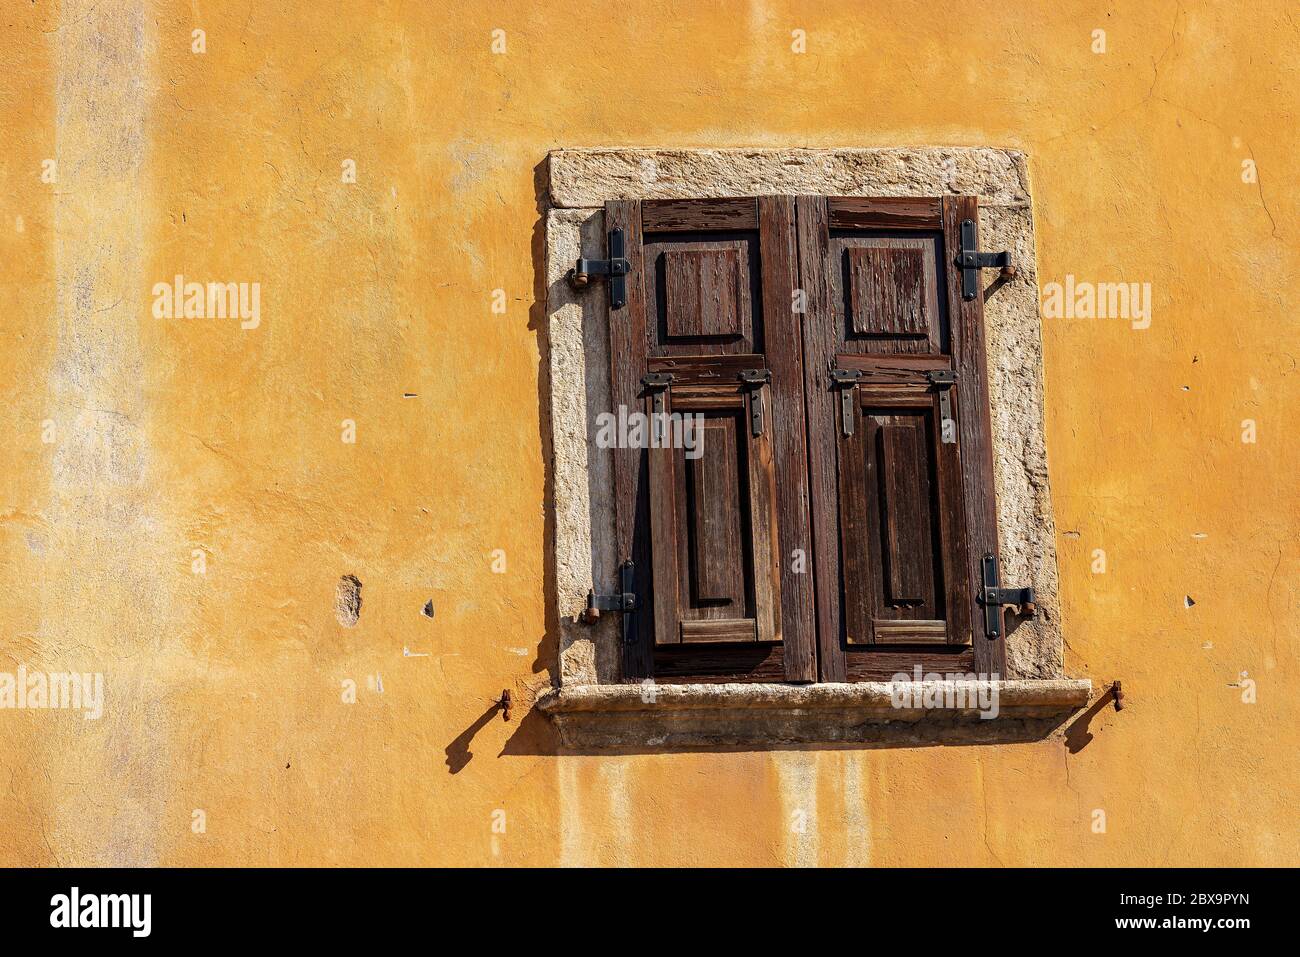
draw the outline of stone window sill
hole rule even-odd
[[[744,745],[771,746],[817,743],[881,747],[937,744],[1032,742],[1046,737],[1090,699],[1091,683],[1088,679],[1022,679],[983,683],[972,681],[930,681],[907,684],[915,703],[931,701],[965,703],[966,707],[895,706],[895,686],[888,682],[795,685],[752,684],[575,685],[551,691],[537,701],[537,707],[553,720],[565,748],[578,751],[623,750],[637,752]],[[982,717],[978,703],[989,704],[996,689],[996,717]]]

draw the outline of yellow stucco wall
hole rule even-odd
[[[1292,4],[1005,2],[986,8],[928,2],[545,3],[70,0],[6,3],[0,13],[0,397],[0,666],[104,672],[104,717],[40,710],[0,710],[0,864],[1300,864],[1297,676],[1296,313],[1300,18]],[[545,479],[539,339],[544,293],[537,168],[550,148],[581,146],[882,146],[947,144],[1009,146],[1030,156],[1040,279],[1151,282],[1155,314],[1148,330],[1115,320],[1045,320],[1048,439],[1069,675],[1124,682],[1129,707],[1099,712],[1078,754],[1058,739],[1016,746],[557,757],[544,720],[487,714],[503,687],[521,701],[548,684],[557,649],[545,599]],[[153,318],[151,287],[175,276],[261,284],[261,324]],[[345,629],[335,620],[335,584],[347,573],[363,581],[361,622]],[[340,183],[343,160],[356,160],[357,183]],[[358,682],[356,704],[341,701],[343,680]]]

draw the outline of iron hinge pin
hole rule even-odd
[[[631,270],[631,263],[626,257],[624,231],[620,228],[610,229],[608,236],[609,259],[593,259],[579,258],[568,276],[571,285],[576,289],[582,289],[588,286],[593,279],[607,279],[611,308],[622,308],[627,303],[626,278]]]
[[[841,408],[842,430],[844,436],[852,436],[854,432],[855,413],[854,406],[855,388],[863,376],[862,370],[834,368],[830,373],[832,388],[840,388],[841,396]]]
[[[634,644],[636,640],[635,623],[635,613],[639,607],[639,601],[635,593],[634,564],[630,558],[619,565],[619,592],[612,594],[596,594],[593,589],[589,591],[582,619],[588,624],[594,624],[599,620],[601,611],[616,611],[622,614],[623,637],[626,644]]]
[[[977,247],[977,228],[974,219],[964,219],[960,225],[960,241],[961,247],[955,259],[955,264],[962,272],[962,295],[964,300],[973,300],[979,295],[980,269],[1000,267],[1002,271],[1000,278],[1005,281],[1015,276],[1015,268],[1010,261],[1010,253],[1006,251],[996,252],[980,252]]]
[[[751,431],[753,436],[760,436],[763,431],[763,420],[762,413],[763,405],[762,388],[771,382],[771,369],[745,369],[738,372],[738,377],[747,389],[750,413]]]
[[[955,444],[957,437],[955,424],[952,413],[951,389],[957,380],[957,374],[955,370],[940,370],[927,371],[927,380],[934,386],[938,393],[940,416],[940,439],[943,444]]]
[[[986,636],[992,640],[1002,636],[1003,630],[1003,606],[1016,606],[1018,615],[1026,617],[1036,617],[1035,593],[1032,587],[1004,588],[1000,586],[997,558],[991,553],[986,553],[981,560],[982,589],[978,599],[984,608]]]

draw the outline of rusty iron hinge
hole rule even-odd
[[[641,381],[642,388],[651,396],[652,414],[651,421],[653,437],[653,441],[656,447],[663,441],[665,425],[664,416],[667,392],[674,379],[674,374],[665,372],[646,374]]]
[[[636,628],[635,613],[639,606],[639,602],[635,593],[635,565],[630,558],[619,565],[619,592],[615,594],[596,594],[593,589],[589,591],[585,610],[582,617],[584,622],[592,625],[599,620],[601,611],[616,611],[621,613],[624,644],[636,644]]]
[[[622,308],[627,302],[626,276],[630,273],[630,262],[625,256],[625,237],[622,228],[610,229],[608,236],[609,259],[593,259],[579,258],[569,274],[569,281],[574,288],[581,289],[587,287],[593,279],[607,279],[610,305],[614,309]]]
[[[850,436],[854,435],[855,411],[854,406],[855,388],[864,374],[859,370],[853,370],[834,368],[830,373],[832,388],[839,388],[841,393],[842,431],[844,436]]]
[[[928,380],[935,388],[938,393],[940,416],[940,436],[942,444],[955,444],[957,440],[956,425],[952,415],[951,389],[957,380],[957,372],[953,370],[929,370],[926,374]]]
[[[982,589],[978,600],[984,607],[986,636],[990,639],[1001,637],[1003,632],[1003,606],[1017,606],[1017,614],[1032,618],[1037,614],[1033,587],[1006,588],[1000,587],[997,558],[991,553],[986,553],[981,560]]]
[[[747,389],[750,413],[751,431],[753,436],[760,436],[763,431],[763,419],[762,415],[763,401],[763,387],[771,382],[771,369],[746,369],[739,372],[738,377]]]
[[[977,251],[977,230],[975,220],[965,218],[960,225],[960,239],[961,247],[954,264],[962,271],[962,295],[964,300],[974,300],[979,293],[980,273],[981,268],[990,268],[1001,267],[1002,271],[1001,277],[1004,281],[1014,276],[1015,270],[1010,261],[1010,255],[1008,251],[994,253]]]

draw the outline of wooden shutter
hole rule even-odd
[[[848,412],[855,420],[848,430],[842,426],[845,407],[841,401],[837,456],[845,643],[852,646],[880,644],[968,644],[972,636],[965,580],[968,558],[955,426],[950,424],[946,443],[937,385],[928,384],[924,368],[872,365],[865,368],[862,384],[850,388]]]
[[[795,283],[794,200],[788,196],[721,200],[623,201],[606,204],[606,228],[622,230],[629,264],[626,304],[609,312],[614,411],[700,415],[703,421],[703,455],[695,459],[679,446],[615,449],[615,482],[618,553],[635,561],[639,607],[635,642],[625,644],[624,677],[761,678],[807,682],[816,679],[812,569],[798,570],[791,553],[811,554],[800,329],[791,305]]]
[[[918,663],[927,668],[1005,673],[1003,641],[987,639],[979,626],[979,557],[997,551],[981,299],[963,300],[956,259],[962,219],[978,220],[974,198],[894,199],[800,197],[797,208],[800,279],[808,300],[805,367],[816,579],[820,674],[825,681],[883,678]]]

